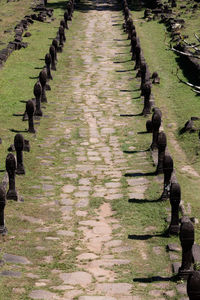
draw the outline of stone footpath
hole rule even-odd
[[[60,214],[60,222],[56,223],[52,220],[47,221],[40,218],[19,215],[21,219],[38,226],[35,230],[35,234],[46,233],[46,248],[38,242],[37,237],[33,244],[35,251],[45,252],[42,260],[43,264],[54,264],[54,255],[47,255],[52,245],[58,244],[57,249],[63,251],[60,261],[67,260],[73,250],[76,257],[76,262],[71,271],[66,272],[55,267],[50,274],[45,274],[45,278],[37,274],[37,266],[31,267],[31,263],[28,258],[8,256],[4,259],[8,261],[28,265],[24,276],[33,279],[32,289],[29,293],[29,299],[47,299],[112,300],[176,299],[175,291],[171,290],[168,282],[154,283],[154,289],[148,290],[146,283],[137,283],[139,289],[134,290],[134,284],[129,281],[120,281],[121,274],[126,272],[134,264],[132,253],[137,250],[140,260],[146,265],[148,261],[148,240],[128,240],[126,231],[120,223],[111,207],[112,200],[124,198],[124,202],[129,198],[145,199],[145,192],[149,184],[148,177],[126,177],[128,188],[124,188],[123,175],[127,172],[143,172],[147,165],[151,167],[151,163],[146,160],[146,152],[141,152],[134,154],[137,158],[137,165],[129,167],[128,158],[122,150],[121,137],[117,132],[128,125],[130,118],[122,118],[119,114],[135,113],[131,93],[120,93],[120,90],[129,90],[129,80],[135,77],[132,71],[126,72],[124,64],[116,62],[116,55],[120,55],[123,62],[123,52],[127,44],[123,45],[122,40],[126,41],[126,35],[122,35],[121,25],[123,20],[121,12],[116,10],[116,3],[112,2],[97,1],[96,3],[88,3],[90,9],[80,22],[80,30],[71,50],[71,55],[65,58],[70,62],[70,70],[65,68],[59,78],[60,82],[51,88],[56,89],[59,102],[55,110],[49,109],[48,113],[53,122],[47,133],[45,140],[40,146],[46,150],[46,155],[37,155],[38,163],[47,167],[46,174],[40,177],[41,186],[35,185],[33,189],[43,189],[35,197],[41,201],[41,207]],[[137,136],[134,132],[134,121],[133,130],[128,133],[132,146],[137,140]],[[155,255],[167,255],[164,250],[155,247]],[[14,290],[20,295],[25,292],[22,287]],[[116,266],[127,266],[123,273],[123,268],[117,273]],[[117,72],[123,75],[123,80],[117,80]],[[81,61],[81,69],[76,59],[78,54]],[[62,159],[62,163],[56,164],[59,154]],[[153,227],[149,226],[147,230],[151,231]],[[49,234],[54,230],[56,235]],[[58,177],[57,182],[52,176]],[[129,150],[134,150],[133,145]]]

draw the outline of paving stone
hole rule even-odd
[[[25,293],[26,289],[25,291],[25,288],[13,288],[12,291],[14,293],[21,294]]]
[[[173,244],[171,243],[167,245],[167,250],[170,251],[177,251],[177,252],[181,251],[181,247],[177,244]]]
[[[57,233],[59,235],[67,236],[71,236],[71,237],[75,235],[75,233],[71,231],[63,230],[58,230]]]
[[[73,200],[67,198],[66,200],[65,198],[61,200],[61,205],[64,205],[69,206],[73,205]]]
[[[103,293],[107,293],[105,294],[109,296],[111,295],[115,296],[120,295],[129,295],[131,293],[132,285],[127,283],[101,283],[96,285],[96,290]]]
[[[85,211],[76,211],[76,215],[82,217],[86,217],[88,213]]]
[[[129,246],[120,246],[122,247],[113,248],[112,251],[114,253],[120,253],[130,251],[134,250],[133,249],[133,247]]]
[[[158,290],[151,290],[149,293],[149,295],[156,297],[160,297],[162,295],[162,291]]]
[[[85,178],[81,178],[79,181],[79,185],[90,185],[91,184],[89,179]]]
[[[89,203],[89,199],[85,198],[87,199],[82,199],[77,202],[76,207],[81,208],[87,207]]]
[[[26,265],[27,264],[31,264],[31,263],[26,257],[14,255],[5,253],[3,256],[3,258],[6,262],[11,263],[18,264],[22,264]]]
[[[104,185],[108,188],[116,188],[121,187],[121,183],[119,182],[109,182]]]
[[[177,284],[176,287],[177,291],[181,294],[187,294],[186,289],[186,284]]]
[[[22,217],[21,215],[21,219],[29,222],[34,224],[38,224],[43,225],[44,223],[42,219],[36,218],[31,216],[27,216],[23,215]]]
[[[58,296],[54,293],[44,290],[33,290],[29,295],[30,298],[33,299],[41,299],[48,300],[53,299],[51,300],[55,299],[58,299]]]
[[[6,271],[2,271],[0,274],[0,276],[4,276],[2,277],[6,276],[13,277],[17,277],[17,278],[22,276],[23,275],[19,272],[15,271],[5,270]]]
[[[59,275],[60,279],[62,279],[64,282],[64,284],[77,285],[81,285],[82,287],[86,287],[88,285],[92,282],[92,277],[89,273],[80,271],[80,272],[67,273],[63,273]]]
[[[72,193],[75,189],[76,188],[72,185],[64,185],[62,189],[63,193]]]
[[[75,288],[71,285],[60,285],[58,286],[54,286],[50,287],[50,289],[64,291],[68,290],[72,290]]]
[[[107,242],[105,245],[108,247],[113,247],[120,246],[122,244],[122,240],[114,240]]]
[[[85,198],[89,197],[89,192],[85,191],[80,191],[82,192],[78,192],[74,193],[74,196],[80,198]]]
[[[101,296],[81,296],[77,299],[80,300],[117,300],[117,299],[113,297]]]
[[[78,261],[79,260],[93,260],[98,258],[98,256],[93,253],[83,253],[77,256]]]

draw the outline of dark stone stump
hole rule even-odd
[[[52,80],[53,78],[51,74],[51,66],[52,62],[50,53],[49,53],[45,55],[45,61],[47,72],[47,79],[48,79]]]
[[[158,148],[157,142],[158,140],[159,129],[161,125],[161,116],[158,111],[156,111],[153,113],[152,120],[152,125],[153,131],[152,140],[151,149],[153,150],[157,148]]]
[[[42,88],[41,101],[41,102],[45,102],[45,103],[47,102],[46,93],[46,87],[47,77],[47,73],[45,69],[44,69],[40,72],[39,76],[39,80],[41,84]]]
[[[64,16],[65,24],[65,28],[68,29],[69,29],[67,21],[68,21],[68,11],[65,11]]]
[[[171,181],[171,177],[173,170],[173,160],[169,154],[165,154],[165,156],[163,162],[164,181],[164,183],[163,192],[161,196],[161,200],[167,200],[169,197],[170,185]]]
[[[35,133],[33,118],[34,112],[35,111],[34,104],[32,100],[28,100],[26,104],[26,110],[28,117],[28,123],[29,127],[28,128],[28,132],[33,133]]]
[[[148,133],[152,133],[153,132],[152,121],[151,120],[147,120],[146,123],[146,129]]]
[[[3,187],[4,186],[0,186],[0,235],[2,235],[3,236],[7,234],[7,229],[5,225],[4,211],[6,203],[6,196],[5,191]]]
[[[150,82],[146,82],[143,87],[143,89],[142,93],[144,96],[144,105],[142,113],[145,117],[146,115],[151,113],[151,104],[150,100],[151,94],[151,86]]]
[[[167,138],[165,133],[164,132],[160,132],[158,135],[157,143],[158,149],[158,163],[156,171],[156,174],[162,174],[163,172],[163,162],[165,154],[165,150],[167,145]]]
[[[174,182],[171,183],[170,191],[170,195],[171,213],[171,222],[169,226],[168,233],[172,235],[178,235],[180,227],[179,224],[179,207],[181,199],[181,191],[180,186],[178,183]]]
[[[193,265],[192,267],[193,261],[192,249],[194,242],[194,227],[191,221],[190,221],[189,217],[182,217],[181,221],[180,234],[179,236],[181,244],[182,250],[182,263],[180,268],[179,269],[178,274],[179,278],[181,278],[186,280],[192,272],[193,270]]]
[[[64,30],[63,26],[60,26],[59,29],[59,46],[62,48],[64,45]]]
[[[139,45],[137,44],[135,48],[135,65],[134,70],[137,70],[138,69],[140,65],[141,53],[141,49]]]
[[[187,282],[187,292],[189,299],[190,300],[199,300],[200,298],[200,272],[198,271],[193,271],[189,276]]]
[[[36,109],[34,115],[37,116],[42,116],[43,114],[41,108],[41,99],[42,91],[42,87],[39,81],[34,85],[34,95],[36,99]]]
[[[58,47],[58,43],[57,39],[53,39],[52,44],[55,48],[55,61],[58,61],[57,58]]]
[[[16,134],[14,140],[14,144],[16,152],[17,159],[17,163],[16,174],[20,175],[25,174],[25,169],[23,163],[23,158],[24,142],[24,137],[20,134]]]
[[[8,174],[9,180],[9,188],[7,193],[6,198],[10,200],[14,200],[17,201],[18,199],[18,197],[15,186],[15,181],[16,165],[16,161],[14,155],[11,153],[9,153],[6,158],[6,170]]]
[[[56,52],[55,48],[52,44],[49,49],[49,51],[51,58],[51,66],[52,70],[55,70],[56,72],[56,64],[55,59],[56,55],[55,51]]]

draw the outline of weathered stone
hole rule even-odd
[[[44,290],[33,290],[29,295],[30,298],[33,299],[38,299],[49,300],[58,299],[57,295],[54,293]]]
[[[12,254],[8,254],[6,253],[3,255],[3,259],[7,262],[9,263],[22,264],[26,265],[27,264],[31,264],[31,263],[26,257],[14,255]]]
[[[100,292],[106,293],[106,295],[111,296],[127,295],[131,294],[132,285],[127,283],[101,283],[96,285],[96,290]]]
[[[79,285],[83,286],[81,287],[86,287],[88,285],[92,282],[92,277],[89,273],[85,272],[77,271],[79,272],[67,273],[63,273],[59,275],[60,279],[62,279],[64,282],[64,284]]]

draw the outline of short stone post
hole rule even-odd
[[[134,70],[137,70],[139,68],[140,64],[141,53],[141,49],[139,45],[137,44],[135,48],[135,65]]]
[[[47,73],[45,69],[44,69],[40,72],[39,76],[39,80],[41,84],[42,88],[41,101],[42,102],[47,102],[46,93],[46,87],[47,77]]]
[[[59,29],[59,46],[61,46],[61,49],[63,47],[64,43],[64,30],[63,26],[60,26]]]
[[[33,133],[35,133],[33,118],[34,110],[35,110],[33,101],[32,100],[28,100],[26,104],[26,110],[28,117],[28,123],[29,127],[28,128],[28,132]]]
[[[55,48],[52,44],[49,49],[49,51],[51,58],[51,66],[52,70],[55,70],[56,72],[56,64],[55,60],[56,54],[55,55],[56,50],[55,52]]]
[[[192,223],[189,218],[189,217],[184,216],[181,220],[180,234],[179,236],[181,244],[182,250],[182,262],[181,267],[180,267],[178,272],[178,276],[183,279],[187,279],[189,275],[190,275],[193,269],[192,266],[193,260],[192,247],[194,243],[194,227]]]
[[[147,120],[146,123],[146,129],[148,133],[152,133],[153,129],[152,125],[152,121],[151,120]]]
[[[157,148],[158,148],[157,141],[158,139],[159,129],[161,125],[161,114],[160,116],[159,112],[155,111],[153,114],[152,119],[152,123],[153,131],[152,140],[151,149],[153,150]]]
[[[53,39],[52,44],[55,48],[55,61],[58,61],[57,58],[58,47],[58,43],[57,39]]]
[[[198,271],[193,271],[189,276],[187,282],[187,292],[189,299],[190,300],[199,300],[200,298],[200,272]]]
[[[151,92],[151,86],[150,82],[146,82],[143,87],[144,103],[143,111],[142,112],[142,113],[145,117],[146,115],[151,113],[151,104],[150,100]]]
[[[69,29],[68,26],[68,22],[67,24],[68,18],[68,11],[65,11],[64,16],[65,24],[65,28],[68,29]]]
[[[172,235],[178,235],[180,227],[179,226],[179,207],[181,199],[181,192],[180,185],[176,182],[172,182],[171,184],[170,191],[170,195],[171,213],[171,222],[169,226],[168,233]]]
[[[47,79],[51,79],[52,80],[53,79],[51,73],[51,67],[50,67],[52,62],[51,57],[51,56],[49,53],[45,55],[45,61],[47,72]]]
[[[34,85],[34,94],[36,101],[36,109],[34,115],[37,116],[42,116],[43,114],[41,108],[41,101],[42,87],[39,81]]]
[[[162,174],[163,172],[163,162],[165,154],[165,150],[167,145],[167,139],[166,135],[163,131],[158,134],[157,144],[158,148],[158,162],[156,172],[156,174]]]
[[[23,158],[24,142],[24,137],[20,134],[19,133],[15,135],[14,141],[15,151],[16,149],[17,163],[16,174],[20,175],[25,174],[25,170],[23,162]]]
[[[161,200],[167,200],[169,197],[170,185],[171,181],[171,177],[173,170],[173,160],[169,154],[165,154],[165,156],[163,162],[164,181],[164,183],[163,192],[161,196]]]
[[[6,203],[6,196],[5,191],[3,187],[4,186],[0,186],[0,235],[2,235],[3,236],[7,234],[7,229],[5,225],[4,211]]]
[[[9,188],[7,193],[6,198],[10,200],[14,200],[17,201],[18,199],[18,197],[15,186],[15,179],[16,165],[16,161],[14,155],[11,153],[9,153],[6,158],[6,170],[8,174],[9,180]]]

